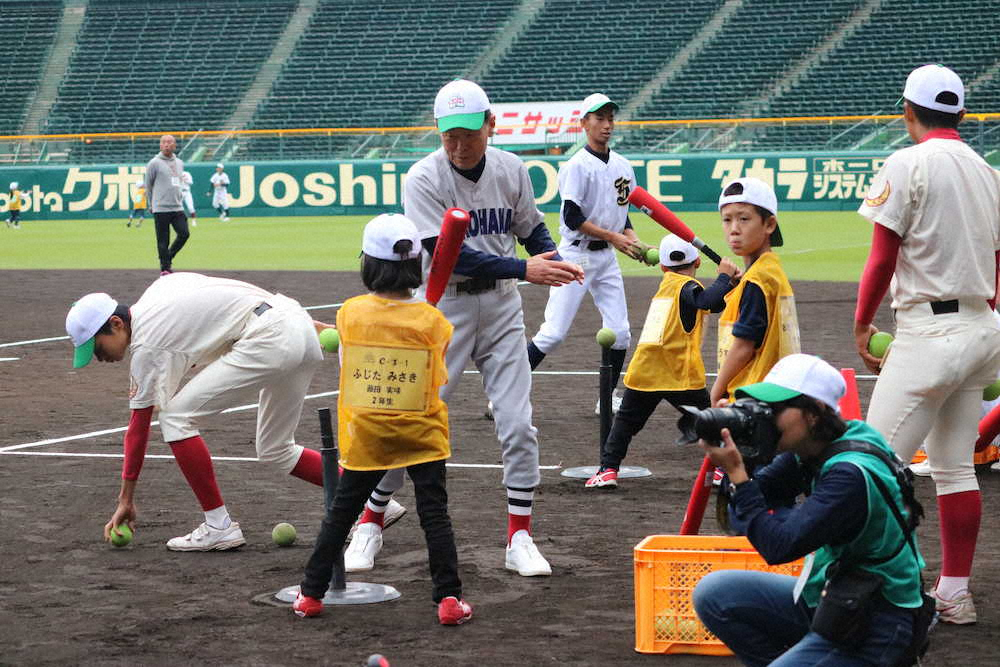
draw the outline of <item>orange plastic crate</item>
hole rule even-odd
[[[634,564],[636,639],[635,651],[645,653],[693,653],[713,655],[732,655],[731,651],[702,625],[695,613],[691,600],[691,593],[702,577],[711,571],[730,569],[755,570],[797,576],[801,571],[803,560],[775,566],[768,565],[745,537],[654,535],[647,537],[634,548]]]

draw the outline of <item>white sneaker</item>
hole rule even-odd
[[[245,544],[245,540],[238,523],[232,522],[228,528],[222,529],[217,529],[203,523],[190,533],[184,536],[170,539],[166,545],[168,549],[176,551],[206,551],[234,549]]]
[[[913,474],[918,476],[927,477],[931,475],[929,460],[925,460],[919,463],[911,464],[910,463],[909,468]]]
[[[616,392],[613,392],[611,401],[612,405],[612,413],[613,415],[618,413],[622,403],[623,399],[621,395]],[[598,398],[595,408],[595,415],[600,415],[600,401]]]
[[[990,471],[993,472],[1000,472],[1000,461],[998,461],[993,463],[990,467]]]
[[[532,538],[526,530],[518,530],[512,537],[511,543],[506,549],[506,569],[518,572],[522,576],[546,576],[551,575],[551,568],[548,562],[541,554],[535,545]]]
[[[354,572],[373,570],[375,557],[380,551],[383,545],[382,528],[371,522],[359,524],[349,546],[344,553],[345,572]]]
[[[494,420],[494,414],[493,405],[492,401],[488,401],[484,416],[485,419],[492,421]]]
[[[385,530],[399,520],[407,513],[407,509],[393,498],[390,498],[383,517],[383,524],[382,529]],[[360,524],[356,522],[350,529],[347,541],[351,541],[355,532]]]

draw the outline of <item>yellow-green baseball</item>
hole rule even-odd
[[[892,335],[888,333],[879,331],[871,336],[868,343],[868,349],[871,355],[880,359],[884,357],[890,344],[895,340]]]
[[[1000,397],[1000,378],[984,389],[983,394],[983,400],[988,401],[993,401]]]
[[[125,546],[131,542],[133,537],[133,533],[129,526],[124,523],[116,527],[113,527],[111,531],[111,543],[116,547],[121,547]]]
[[[656,247],[651,247],[646,250],[644,258],[646,264],[651,265],[655,265],[659,263],[660,259],[659,255],[659,251]]]
[[[596,342],[603,347],[608,348],[614,344],[616,340],[616,333],[611,329],[606,327],[599,330],[596,335]]]
[[[272,531],[272,539],[275,544],[279,546],[289,546],[295,542],[297,536],[297,532],[294,526],[286,522],[282,522],[275,525]]]
[[[336,329],[328,328],[322,331],[319,335],[319,340],[323,348],[328,352],[337,352],[339,345],[339,333]]]

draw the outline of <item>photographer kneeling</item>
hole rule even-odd
[[[704,424],[725,422],[724,413],[703,411],[699,431],[703,448],[716,466],[722,468],[735,488],[730,507],[733,524],[744,526],[748,539],[770,565],[807,557],[800,578],[764,572],[735,570],[711,571],[692,592],[696,612],[706,627],[723,641],[746,665],[910,665],[915,660],[916,646],[923,646],[934,605],[925,603],[920,575],[924,562],[916,547],[913,529],[921,513],[904,467],[879,433],[862,421],[842,421],[837,404],[846,390],[841,373],[815,356],[796,354],[781,358],[762,382],[737,389],[737,398],[750,397],[743,410],[738,402],[732,412],[767,426],[753,429],[754,434],[771,433],[779,453],[770,464],[756,469],[753,480],[748,477],[740,449],[765,464],[774,452],[774,443],[735,441],[728,428],[716,429],[722,440],[711,445]],[[796,505],[800,493],[808,497]]]

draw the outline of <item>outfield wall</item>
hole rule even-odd
[[[858,152],[830,153],[715,154],[649,154],[629,156],[639,184],[674,210],[714,210],[722,184],[740,176],[755,176],[774,185],[783,209],[855,210],[887,154]],[[401,211],[402,184],[407,170],[417,159],[233,163],[225,166],[231,180],[230,199],[233,216],[308,215],[370,215],[387,211]],[[16,180],[31,200],[23,216],[47,219],[106,218],[127,215],[135,182],[141,178],[146,166],[95,165],[82,167],[54,166],[0,168],[0,213],[8,210],[7,184]],[[524,156],[541,210],[548,212],[559,210],[557,171],[566,156]],[[214,171],[214,164],[199,163],[188,166],[195,183],[192,189],[197,210],[209,215],[211,202],[209,178]]]

